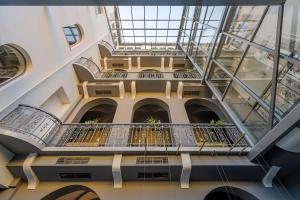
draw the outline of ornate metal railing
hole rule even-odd
[[[109,42],[102,40],[100,44],[104,46],[110,51],[113,56],[155,56],[185,56],[185,53],[181,50],[176,49],[172,50],[168,49],[160,50],[146,50],[128,49],[115,49]]]
[[[223,147],[232,148],[236,147],[241,148],[246,148],[249,146],[244,137],[237,129],[235,125],[227,124],[223,126],[219,126],[207,124],[157,124],[153,125],[147,124],[139,124],[135,123],[133,124],[63,124],[56,139],[54,139],[48,146],[67,147],[78,147],[87,146],[94,147],[98,146],[107,147],[113,146],[114,147],[176,147],[180,146],[187,147]]]
[[[37,108],[25,105],[20,105],[0,121],[0,128],[10,130],[18,134],[31,138],[37,142],[44,145],[47,144],[60,128],[62,123],[56,117],[51,114]]]
[[[99,78],[100,76],[101,70],[103,70],[99,68],[97,64],[96,64],[91,60],[87,58],[81,57],[81,58],[77,60],[74,64],[80,65],[81,66],[89,70],[94,77],[95,78]]]
[[[157,79],[176,80],[199,80],[201,79],[201,75],[197,72],[121,72],[117,71],[115,72],[101,72],[99,77],[98,80],[105,79],[127,79],[131,80],[140,79]]]
[[[160,79],[164,78],[164,77],[163,73],[159,72],[150,72],[144,71],[146,72],[139,72],[138,74],[138,78],[145,79]]]
[[[193,71],[189,72],[175,72],[173,73],[173,77],[176,79],[200,79],[201,77],[200,73],[199,73],[196,71]]]
[[[238,130],[235,125],[227,124],[220,126],[208,124],[170,124],[166,123],[152,124],[139,123],[125,124],[108,124],[104,123],[94,124],[62,124],[59,119],[49,113],[34,107],[24,105],[20,105],[14,110],[0,121],[0,128],[13,131],[12,135],[17,134],[26,137],[46,146],[57,147],[167,147],[198,147],[202,149],[204,147],[216,148],[220,147],[230,149],[236,148],[245,149],[249,146],[243,135]]]

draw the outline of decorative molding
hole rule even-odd
[[[23,164],[23,170],[28,182],[27,190],[28,189],[33,190],[31,189],[36,189],[39,183],[39,180],[35,173],[32,169],[32,164],[35,160],[37,156],[37,154],[35,153],[30,153],[25,160]]]
[[[183,93],[183,82],[181,81],[178,82],[177,95],[178,99],[182,99]]]
[[[266,174],[262,180],[262,182],[265,187],[271,187],[273,186],[272,182],[273,184],[273,180],[275,176],[276,176],[280,169],[280,167],[274,166],[272,166]]]
[[[119,83],[119,95],[120,99],[123,99],[125,95],[125,90],[124,83],[125,82],[121,81]]]
[[[114,188],[122,188],[122,179],[121,168],[122,154],[115,154],[113,158],[112,169],[113,178],[114,182]]]
[[[166,89],[165,94],[166,92],[166,98],[169,99],[171,98],[171,81],[167,81],[166,84]]]
[[[188,153],[181,153],[182,167],[181,177],[180,178],[181,188],[186,189],[190,188],[189,187],[189,182],[191,171],[192,166],[191,161],[190,154]]]
[[[89,98],[89,94],[87,88],[88,81],[84,81],[82,85],[83,89],[84,99],[88,99]]]
[[[132,81],[131,84],[131,95],[132,99],[135,99],[136,97],[136,81]]]

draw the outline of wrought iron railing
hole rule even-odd
[[[114,72],[101,72],[99,77],[98,80],[105,79],[127,79],[131,80],[140,79],[157,79],[176,80],[199,80],[201,79],[201,75],[197,72],[124,72],[116,71]]]
[[[209,124],[171,124],[167,123],[151,124],[140,123],[122,124],[108,124],[104,123],[90,124],[84,124],[80,123],[74,124],[63,124],[55,117],[49,113],[39,109],[24,105],[20,105],[13,111],[0,121],[0,128],[13,131],[15,133],[30,138],[43,145],[53,147],[146,147],[197,147],[202,148],[206,147],[213,148],[218,148],[218,147],[230,149],[236,148],[245,149],[249,146],[243,135],[238,130],[235,125],[227,124],[221,126]]]
[[[176,49],[172,50],[171,49],[153,50],[149,50],[127,49],[115,49],[109,42],[102,40],[100,44],[104,46],[110,51],[113,56],[154,56],[152,55],[159,56],[185,56],[185,53],[181,50]]]
[[[200,73],[199,73],[196,71],[193,71],[189,72],[175,72],[173,73],[173,77],[176,79],[200,79],[201,77]]]
[[[144,146],[153,147],[176,147],[180,146],[187,147],[225,147],[232,148],[236,147],[241,148],[245,148],[249,146],[243,135],[237,129],[235,125],[227,124],[223,126],[219,126],[207,124],[154,124],[156,125],[146,124],[134,123],[132,124],[63,124],[56,139],[55,139],[49,144],[50,146],[65,147],[80,147],[85,146],[96,147],[146,147]]]
[[[100,76],[101,71],[102,69],[98,67],[98,65],[91,60],[87,58],[81,57],[81,58],[77,60],[74,64],[80,65],[81,66],[87,69],[94,77],[95,78],[99,78]]]
[[[160,79],[164,78],[164,77],[163,73],[159,72],[150,72],[146,71],[144,72],[139,72],[138,74],[138,78],[145,79]]]
[[[0,121],[0,128],[10,130],[18,134],[31,138],[35,141],[39,143],[44,145],[48,143],[56,132],[60,129],[62,123],[56,117],[51,114],[37,108],[25,105],[20,105]]]

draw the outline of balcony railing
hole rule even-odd
[[[103,123],[95,124],[63,124],[52,115],[39,109],[23,105],[22,104],[0,121],[0,128],[12,131],[15,133],[49,147],[147,147],[196,147],[201,149],[206,147],[211,148],[225,148],[230,151],[236,148],[242,151],[249,147],[248,142],[244,139],[244,135],[239,132],[235,125],[227,124],[220,126],[208,124],[170,124],[166,123],[152,124],[139,123],[125,124],[107,124]]]
[[[0,121],[0,128],[12,131],[23,136],[30,138],[42,145],[46,145],[57,131],[59,130],[62,124],[59,119],[52,115],[40,109],[25,105],[19,105],[18,107]]]
[[[173,50],[168,49],[156,50],[145,50],[131,49],[133,50],[125,49],[119,50],[114,48],[109,42],[102,40],[100,44],[104,46],[110,51],[113,56],[185,56],[184,52],[180,50],[175,49]]]
[[[100,76],[101,70],[103,70],[96,65],[98,64],[96,64],[91,60],[87,58],[81,57],[81,58],[77,60],[74,64],[80,65],[81,66],[85,68],[92,74],[94,78],[99,78]]]
[[[126,80],[126,79],[130,80],[143,79],[157,79],[162,80],[160,79],[173,80],[199,80],[201,79],[201,75],[197,72],[149,72],[145,71],[143,72],[101,72],[98,79],[96,80],[107,79],[119,79]]]
[[[157,124],[153,125],[145,124],[135,124],[66,124],[62,125],[57,138],[52,141],[48,146],[65,147],[147,147],[176,147],[180,146],[187,147],[208,147],[247,148],[248,144],[241,133],[237,129],[234,125],[227,124],[223,126],[219,126],[207,124]]]

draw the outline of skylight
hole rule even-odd
[[[118,6],[111,8],[108,16],[115,45],[117,47],[140,49],[174,49],[176,45],[179,33],[182,16],[184,8],[183,6]]]

